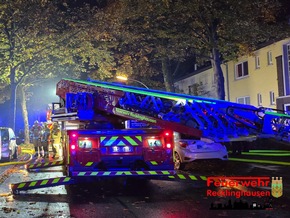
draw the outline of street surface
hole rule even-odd
[[[266,176],[283,177],[283,196],[279,198],[269,197],[242,197],[239,199],[232,197],[213,197],[207,196],[207,190],[206,181],[189,182],[171,181],[160,181],[156,180],[146,181],[133,180],[126,181],[120,178],[116,179],[108,179],[92,183],[86,183],[75,185],[51,187],[26,191],[20,193],[20,195],[11,195],[9,188],[9,183],[17,183],[25,181],[63,176],[60,166],[47,169],[43,169],[36,172],[27,172],[22,165],[0,167],[0,217],[74,217],[78,218],[95,217],[181,217],[256,217],[290,217],[290,209],[289,205],[290,187],[289,162],[290,156],[285,155],[281,156],[261,156],[244,153],[242,155],[230,156],[232,159],[226,163],[217,161],[199,161],[188,165],[184,172],[199,176]],[[244,209],[244,210],[229,209],[215,210],[210,209],[212,205],[224,205],[228,203],[230,198],[232,203],[237,202],[247,202],[250,206],[254,202],[262,205],[266,202],[271,202],[272,208],[265,210]],[[279,161],[281,164],[273,164],[242,162],[234,160],[236,158],[250,160],[262,159],[268,161]],[[284,146],[284,152],[289,152],[290,148]]]

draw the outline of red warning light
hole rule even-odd
[[[170,149],[171,148],[171,144],[169,143],[167,143],[166,146],[166,148]]]
[[[77,147],[73,144],[72,146],[71,144],[71,150],[75,150],[76,148]]]
[[[165,132],[165,134],[164,132],[165,136],[170,136],[170,132]]]

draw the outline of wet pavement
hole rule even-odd
[[[188,182],[164,181],[153,180],[149,181],[138,180],[108,179],[92,183],[86,183],[75,185],[51,187],[26,191],[18,195],[11,195],[8,184],[39,179],[63,176],[61,167],[55,167],[34,172],[28,172],[20,165],[11,169],[0,185],[0,217],[74,217],[78,218],[95,217],[195,217],[265,217],[269,218],[273,217],[290,217],[290,208],[289,204],[290,188],[290,176],[289,172],[290,166],[285,165],[256,163],[233,161],[224,162],[216,161],[199,161],[187,165],[183,173],[188,173],[200,176],[254,176],[283,177],[283,196],[279,198],[269,197],[242,197],[238,199],[231,197],[214,197],[207,196],[208,188],[205,181]],[[271,202],[272,208],[265,210],[257,210],[249,209],[237,210],[229,209],[215,210],[209,209],[214,205],[223,205],[228,204],[229,200],[233,203],[246,202],[249,206],[254,202],[262,205],[266,202]],[[273,156],[249,155],[246,153],[237,156],[230,155],[231,158],[243,158],[257,160],[272,160],[288,163],[290,158],[289,156]],[[289,147],[278,147],[277,145],[276,149],[283,149],[287,152]],[[264,146],[264,149],[270,149]]]

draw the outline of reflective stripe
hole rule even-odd
[[[47,187],[52,186],[58,185],[69,184],[74,181],[69,177],[61,177],[59,178],[55,178],[42,180],[38,180],[27,182],[15,184],[11,184],[11,189],[15,191],[18,190],[27,190],[37,188]]]
[[[206,181],[207,179],[207,177],[205,176],[200,176],[201,179]]]
[[[119,136],[115,136],[111,137],[108,141],[103,142],[105,143],[104,146],[110,146],[115,142],[118,137]],[[107,138],[109,137],[101,137],[101,141],[100,139],[101,143]]]
[[[58,183],[60,179],[58,178],[54,179],[53,178],[52,184]]]
[[[42,168],[44,168],[54,166],[60,166],[64,164],[64,161],[56,161],[52,162],[48,162],[42,163],[32,164],[26,165],[26,169]]]
[[[170,171],[166,170],[168,171],[100,171],[96,172],[88,171],[76,172],[72,172],[72,175],[75,176],[147,176],[145,175],[152,176],[158,176],[158,175],[162,176],[166,175],[166,176],[175,174],[174,173],[174,171]]]
[[[45,179],[47,180],[43,180],[40,184],[41,185],[46,185],[47,184],[49,180]]]
[[[93,163],[94,162],[87,162],[85,166],[91,166]]]
[[[126,145],[123,141],[119,141],[117,144],[117,146],[126,146]]]
[[[100,139],[100,145],[103,146],[127,146],[125,145],[138,146],[141,142],[142,144],[142,136],[101,136]]]
[[[31,187],[35,186],[37,182],[35,181],[31,182],[30,181],[29,187]]]
[[[63,181],[66,182],[70,181],[71,178],[69,177],[65,177]]]
[[[157,165],[159,164],[155,161],[151,161],[149,162],[153,165]]]
[[[141,142],[142,142],[142,136],[134,136]]]
[[[165,175],[167,175],[171,173],[168,171],[160,171]]]
[[[23,188],[24,187],[26,183],[23,183],[19,184],[17,188]]]
[[[171,175],[167,177],[170,179],[184,180],[182,181],[187,180],[195,181],[200,180],[206,181],[207,179],[207,177],[205,176],[196,176],[188,174],[174,174],[176,175]]]
[[[189,178],[193,180],[197,180],[197,178],[195,176],[191,175],[189,175]]]
[[[177,176],[181,179],[186,179],[184,175],[181,174],[177,174]]]
[[[124,136],[125,139],[133,146],[139,145],[132,139],[132,138],[128,136]]]

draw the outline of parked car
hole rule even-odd
[[[206,139],[199,140],[187,139],[179,139],[175,141],[174,152],[174,156],[175,168],[176,170],[180,170],[184,169],[185,165],[190,162],[197,160],[211,159],[228,160],[228,154],[227,149],[224,145],[220,143],[216,143],[210,140]]]
[[[5,127],[0,127],[0,161],[9,161],[17,158],[17,150],[16,137],[14,132],[11,128]]]

